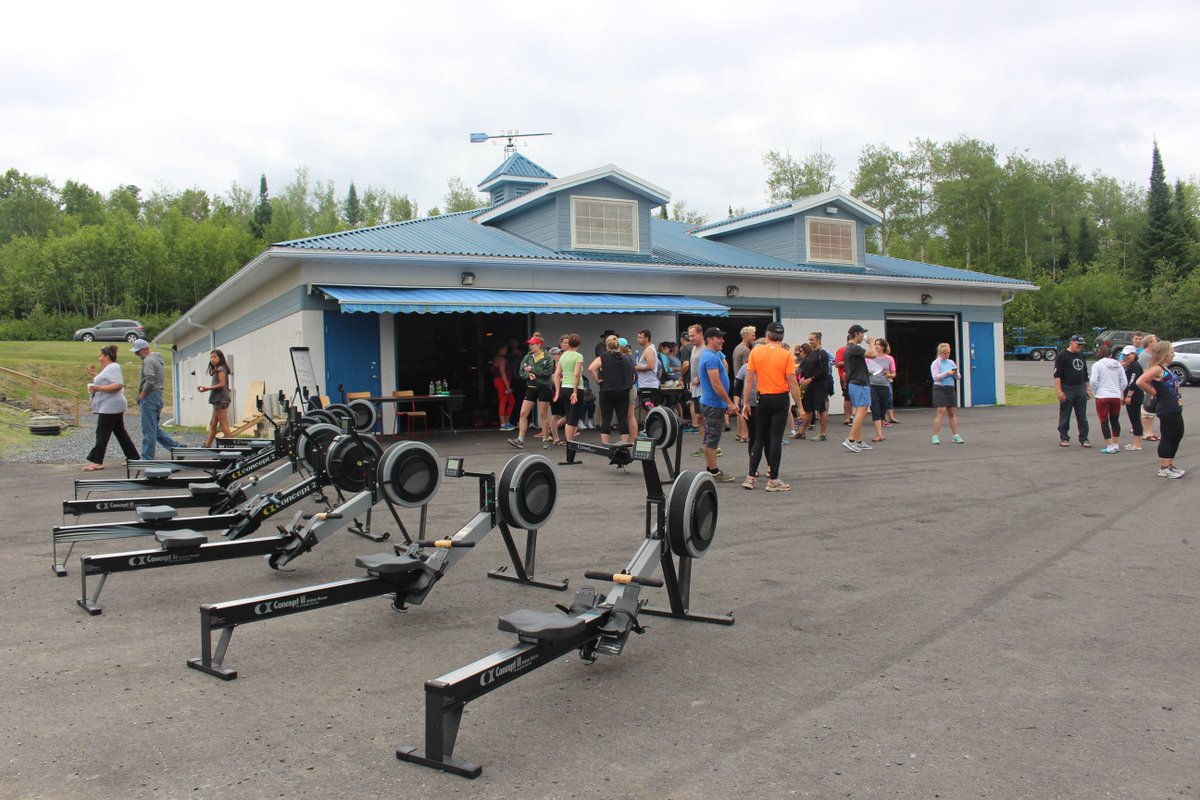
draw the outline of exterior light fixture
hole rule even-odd
[[[920,297],[920,304],[927,305],[931,303],[933,299],[932,295],[926,293],[922,293]]]
[[[824,209],[827,214],[835,215],[839,213],[839,208],[835,206],[829,206]]]
[[[728,285],[726,288],[726,296],[729,298],[736,298],[740,296],[740,288],[735,285]]]
[[[461,276],[461,284],[464,286],[472,286],[475,284],[476,278],[475,274],[471,272],[463,272]]]

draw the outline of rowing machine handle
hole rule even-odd
[[[612,574],[596,570],[590,570],[585,572],[585,577],[589,579],[609,581],[618,584],[637,584],[652,587],[663,587],[664,583],[661,579],[650,577],[643,578],[623,573]]]
[[[454,548],[461,547],[474,547],[476,543],[465,541],[458,541],[451,539],[445,539],[441,540],[418,540],[413,543],[419,546],[424,547]]]
[[[305,519],[315,519],[319,521],[332,520],[339,520],[343,518],[343,515],[339,513],[329,512],[320,512],[313,514],[304,514],[301,516]]]

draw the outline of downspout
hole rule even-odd
[[[210,344],[209,351],[215,349],[215,330],[210,327],[193,321],[190,316],[185,319],[185,323],[209,332]]]

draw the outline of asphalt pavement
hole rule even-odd
[[[515,642],[496,627],[502,613],[568,604],[588,569],[619,570],[643,540],[645,486],[639,471],[619,471],[588,455],[580,466],[558,468],[559,505],[538,539],[537,574],[571,581],[565,593],[487,579],[508,557],[495,532],[438,584],[424,604],[399,614],[379,597],[236,629],[226,659],[241,675],[227,683],[184,667],[200,650],[198,605],[359,576],[354,557],[387,549],[342,531],[293,564],[294,572],[271,572],[259,558],[112,575],[99,599],[105,613],[91,618],[78,609],[79,571],[73,556],[66,579],[51,575],[51,532],[79,466],[0,464],[7,527],[0,541],[0,679],[4,700],[0,728],[0,796],[23,798],[646,798],[811,797],[988,798],[1195,797],[1200,793],[1200,556],[1193,517],[1200,470],[1194,436],[1184,439],[1177,464],[1198,471],[1181,480],[1157,479],[1154,454],[1059,448],[1053,406],[962,410],[963,445],[928,443],[933,412],[905,410],[875,450],[854,455],[838,445],[844,428],[835,421],[830,442],[792,442],[782,454],[791,493],[747,492],[737,483],[721,484],[718,537],[693,572],[692,609],[737,616],[732,627],[643,616],[645,635],[632,636],[623,654],[586,665],[572,653],[468,705],[455,755],[484,765],[475,782],[397,761],[396,747],[424,743],[424,682]],[[515,454],[497,431],[430,440],[440,455],[463,455],[468,470],[499,471]],[[429,508],[429,534],[455,532],[476,510],[477,482],[447,478]],[[75,554],[132,550],[152,543],[130,539],[78,545]],[[745,456],[729,438],[721,465],[744,474]],[[377,530],[397,528],[381,510],[373,520]],[[405,526],[416,529],[416,511],[403,511]],[[1188,423],[1198,419],[1187,389]],[[642,594],[661,604],[662,589]]]

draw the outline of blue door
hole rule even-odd
[[[996,373],[994,328],[992,323],[970,322],[969,326],[970,346],[970,373],[972,406],[988,405],[995,405],[997,397],[996,392]]]
[[[370,392],[372,396],[378,396],[381,390],[380,375],[380,316],[373,313],[342,313],[336,310],[325,310],[324,316],[325,383],[321,390],[335,402],[341,402],[338,386],[343,386],[345,392]]]

